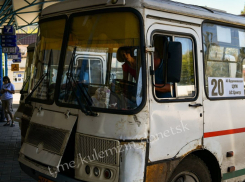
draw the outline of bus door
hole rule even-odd
[[[150,143],[149,152],[149,159],[151,162],[178,157],[185,155],[189,152],[202,147],[203,127],[203,117],[202,94],[199,90],[199,88],[202,82],[202,70],[197,70],[197,60],[202,58],[196,56],[200,50],[201,40],[199,34],[192,30],[199,27],[187,28],[156,24],[155,24],[149,28],[147,40],[151,46],[155,46],[155,52],[148,55],[148,62],[151,66],[152,71],[149,80],[150,114],[150,134],[149,139]],[[180,56],[180,62],[182,62],[179,82],[169,82],[169,71],[165,69],[166,65],[169,65],[171,60],[171,56],[174,56],[174,50],[170,51],[172,42],[179,42],[181,44],[182,58]],[[165,86],[161,88],[164,74],[165,76]],[[160,63],[154,60],[154,56],[160,58]],[[199,71],[199,77],[196,75]],[[163,91],[165,87],[167,89]]]

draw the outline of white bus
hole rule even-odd
[[[32,64],[34,51],[35,47],[35,43],[31,43],[27,48],[27,55],[25,68],[24,79],[23,85],[21,90],[20,91],[21,96],[20,99],[19,107],[17,111],[16,113],[15,111],[15,121],[19,122],[21,119],[23,112],[24,108],[23,108],[25,104],[24,105],[24,100],[25,98],[28,94],[29,85],[31,73],[31,66]]]
[[[23,142],[25,136],[29,123],[30,119],[27,119],[29,115],[32,115],[32,106],[30,105],[26,105],[25,103],[25,99],[28,94],[29,84],[31,75],[33,56],[35,47],[35,43],[31,43],[27,48],[27,55],[25,68],[24,79],[23,85],[21,90],[20,91],[21,96],[20,97],[19,107],[15,113],[14,117],[14,121],[19,122],[19,127],[21,128],[22,126],[21,135],[21,142]],[[21,122],[22,121],[24,122]]]
[[[245,18],[206,7],[194,6],[170,1],[148,0],[75,0],[62,2],[44,9],[41,13],[39,38],[34,55],[34,64],[35,70],[32,75],[29,95],[25,101],[33,107],[33,112],[29,115],[30,121],[20,153],[19,160],[21,169],[38,181],[136,182],[144,181],[183,182],[236,182],[245,180],[245,160],[244,155],[245,147],[244,98]],[[160,91],[168,87],[166,96]],[[130,55],[132,62],[126,57]]]

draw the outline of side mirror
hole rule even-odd
[[[173,83],[180,82],[181,73],[182,61],[182,46],[180,42],[169,42],[168,48],[168,52],[167,69],[167,82],[171,82]]]

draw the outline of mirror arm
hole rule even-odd
[[[152,83],[154,87],[161,88],[165,87],[166,84],[164,83],[163,86],[158,86],[154,84],[153,79],[152,79]],[[152,66],[150,66],[150,74],[151,76],[155,75],[155,71],[152,69]],[[153,77],[152,77],[153,78]]]
[[[151,76],[156,74],[155,73],[155,72],[152,68],[152,66],[150,66],[150,74]]]

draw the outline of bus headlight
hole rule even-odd
[[[98,177],[100,173],[100,171],[98,167],[95,167],[93,171],[95,176]]]
[[[85,167],[85,171],[87,175],[88,174],[89,176],[90,172],[90,167],[88,165]]]
[[[104,172],[104,176],[106,179],[110,179],[111,177],[111,171],[109,169],[105,169]]]

